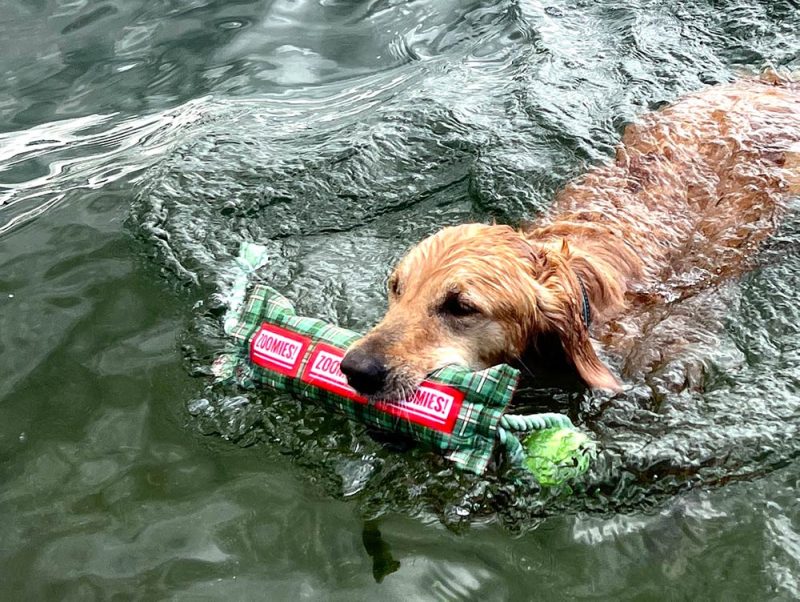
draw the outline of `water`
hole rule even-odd
[[[283,0],[269,3],[6,3],[0,9],[0,422],[0,589],[5,599],[105,599],[115,595],[148,599],[443,598],[517,599],[630,598],[792,599],[800,596],[800,502],[797,496],[800,363],[796,294],[800,264],[796,205],[758,258],[757,270],[677,310],[716,329],[687,352],[708,362],[703,393],[661,391],[666,373],[643,379],[627,397],[611,400],[577,391],[526,388],[520,407],[563,409],[601,442],[604,452],[588,480],[572,497],[543,493],[529,480],[505,473],[472,478],[419,450],[399,450],[373,441],[357,426],[284,397],[212,398],[203,412],[189,402],[204,395],[206,367],[222,343],[213,293],[230,279],[230,260],[241,239],[267,243],[276,257],[264,275],[308,313],[364,330],[384,309],[383,281],[393,261],[413,242],[446,224],[493,218],[513,224],[537,215],[564,181],[609,157],[625,123],[692,90],[770,65],[800,71],[800,8],[794,0],[694,2],[313,2]]]

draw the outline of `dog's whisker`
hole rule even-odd
[[[516,355],[513,359],[517,363],[533,378],[535,378],[535,375],[531,369],[525,364],[520,355]]]

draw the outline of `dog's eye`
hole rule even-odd
[[[387,287],[390,293],[395,297],[399,297],[401,293],[401,289],[399,279],[396,275],[392,275],[389,279],[387,283]]]
[[[481,312],[477,307],[468,301],[462,296],[456,293],[450,293],[445,299],[440,308],[440,313],[456,317],[463,317],[477,314]]]

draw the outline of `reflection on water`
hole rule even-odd
[[[24,130],[0,135],[0,173],[7,170],[9,177],[0,186],[0,234],[21,225],[79,191],[100,189],[127,177],[154,163],[162,152],[172,144],[182,128],[198,120],[202,114],[202,104],[192,101],[177,111],[121,120],[111,115],[93,115],[50,123]]]
[[[704,391],[662,392],[645,377],[618,399],[529,385],[517,401],[524,409],[562,408],[600,441],[604,452],[581,490],[570,499],[543,492],[523,474],[464,475],[420,449],[398,450],[374,441],[356,425],[284,397],[232,395],[185,408],[186,400],[202,397],[205,379],[187,380],[173,336],[200,375],[222,343],[213,292],[228,281],[230,261],[242,239],[270,245],[274,259],[262,275],[297,301],[300,311],[364,330],[383,313],[385,273],[406,247],[445,224],[493,218],[514,224],[538,214],[564,182],[609,157],[625,123],[690,91],[771,65],[800,70],[800,12],[793,1],[588,2],[285,1],[232,3],[183,0],[168,3],[108,2],[4,3],[0,8],[0,324],[2,452],[2,550],[14,589],[40,597],[131,595],[246,598],[256,592],[282,599],[338,591],[346,599],[377,593],[403,599],[425,596],[500,599],[529,596],[533,587],[549,597],[618,596],[620,592],[679,591],[687,597],[708,596],[712,574],[715,596],[798,595],[797,453],[800,317],[795,301],[800,263],[796,206],[745,277],[675,310],[687,318],[713,325],[712,336],[687,350],[705,365]],[[133,251],[119,225],[132,206],[127,229],[141,241]],[[146,268],[134,259],[137,251],[157,256]],[[166,296],[176,282],[191,285]],[[734,576],[757,575],[743,586]],[[512,541],[506,529],[527,533]]]

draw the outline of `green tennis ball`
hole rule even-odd
[[[583,474],[587,471],[596,455],[595,445],[588,436],[579,431],[571,429],[558,427],[535,431],[526,438],[524,442],[527,457],[524,462],[526,467],[532,472],[540,484],[549,487],[559,485],[576,477]]]

